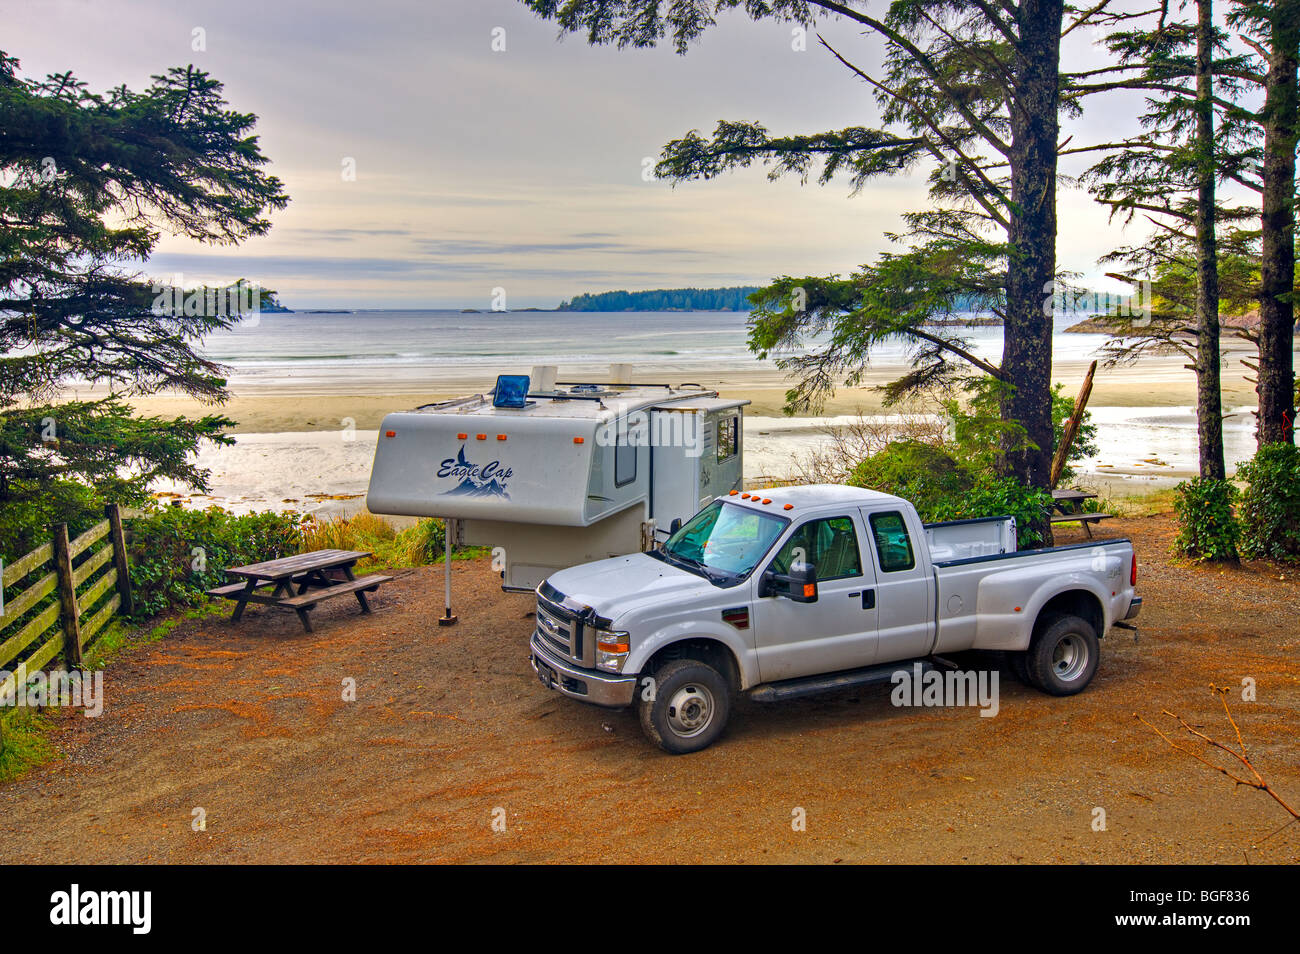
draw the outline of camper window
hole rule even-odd
[[[622,487],[636,479],[637,457],[637,446],[628,442],[628,434],[625,432],[619,435],[615,447],[614,457],[615,487]]]
[[[717,453],[717,460],[721,462],[736,456],[738,449],[738,417],[732,416],[718,420],[716,445]]]

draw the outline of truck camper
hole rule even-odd
[[[378,514],[453,518],[465,544],[492,547],[506,591],[532,591],[555,570],[652,547],[675,526],[718,497],[741,488],[743,455],[742,412],[747,400],[726,399],[700,385],[633,384],[624,365],[613,367],[610,383],[559,382],[553,367],[534,368],[531,375],[500,375],[495,389],[387,415],[381,425],[367,497],[367,509]]]

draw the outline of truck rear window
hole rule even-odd
[[[911,569],[915,566],[915,558],[906,525],[901,513],[895,511],[872,514],[869,519],[880,565],[881,572],[893,572]]]

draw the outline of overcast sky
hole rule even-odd
[[[192,62],[223,82],[232,107],[258,114],[262,147],[293,200],[268,234],[231,251],[164,237],[148,271],[192,281],[227,281],[243,275],[279,291],[289,307],[490,307],[494,287],[506,289],[508,307],[552,306],[578,292],[760,283],[779,275],[846,273],[890,246],[882,233],[902,230],[899,212],[924,205],[923,173],[873,183],[852,199],[847,184],[769,183],[760,169],[678,187],[642,177],[643,161],[689,129],[711,130],[717,119],[759,120],[775,132],[811,132],[874,123],[878,112],[867,89],[810,39],[804,52],[793,49],[791,26],[729,14],[689,54],[590,47],[507,0],[0,0],[0,48],[19,58],[26,76],[71,69],[94,88],[145,87],[151,74]],[[1096,275],[1098,256],[1129,239],[1084,194],[1061,194],[1061,265]],[[841,50],[870,69],[879,64],[880,45],[842,21],[820,26]],[[1132,110],[1100,105],[1077,125],[1077,143],[1114,134],[1130,122]],[[1079,63],[1098,55],[1082,37],[1069,54]],[[343,178],[348,159],[355,161],[355,182]]]

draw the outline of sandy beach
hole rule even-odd
[[[268,433],[340,430],[350,425],[360,430],[376,430],[385,413],[492,388],[496,372],[451,372],[440,374],[434,387],[395,386],[390,377],[378,375],[366,381],[351,377],[336,384],[279,382],[272,384],[236,382],[237,391],[219,411],[238,422],[235,433]],[[1089,406],[1171,408],[1195,405],[1195,378],[1179,356],[1146,357],[1134,365],[1098,369]],[[645,375],[638,372],[633,380],[666,381],[675,384],[690,380],[732,397],[749,398],[748,416],[781,417],[788,382],[782,371],[754,363],[753,368],[722,368],[702,381],[699,369],[648,364]],[[838,389],[816,418],[885,411],[880,392],[873,389],[896,378],[901,368],[892,364],[872,370],[860,387]],[[1226,349],[1223,390],[1225,408],[1254,404],[1255,392],[1239,359],[1254,352],[1245,348]],[[134,407],[142,414],[170,416],[212,413],[212,409],[185,397],[160,395],[131,400]],[[1078,390],[1089,362],[1068,360],[1055,363],[1053,379],[1072,394]],[[606,365],[561,367],[562,376],[585,380],[606,380]]]
[[[167,416],[220,412],[236,420],[234,447],[204,448],[199,463],[212,471],[211,495],[196,495],[187,487],[161,485],[158,490],[195,507],[215,504],[237,511],[278,508],[328,514],[352,512],[362,507],[377,433],[384,414],[492,387],[495,375],[471,368],[441,374],[426,388],[381,373],[364,380],[354,375],[337,381],[233,381],[234,397],[218,410],[178,396],[158,395],[131,401],[140,413]],[[1099,428],[1099,453],[1080,468],[1079,484],[1110,493],[1132,495],[1168,487],[1195,472],[1195,377],[1177,356],[1160,356],[1122,367],[1098,369],[1089,408]],[[754,483],[795,473],[798,460],[826,444],[828,430],[864,415],[888,414],[875,387],[900,373],[897,365],[875,368],[861,387],[839,389],[818,415],[787,417],[780,412],[786,386],[783,373],[769,365],[729,366],[712,376],[701,374],[699,366],[679,367],[663,361],[636,371],[634,380],[678,383],[687,380],[751,401],[745,416],[746,480]],[[1230,344],[1224,371],[1225,435],[1229,464],[1253,454],[1253,388],[1239,359],[1251,352]],[[1054,377],[1073,395],[1086,372],[1087,361],[1058,361]],[[604,380],[607,367],[586,364],[560,367],[565,380]]]

